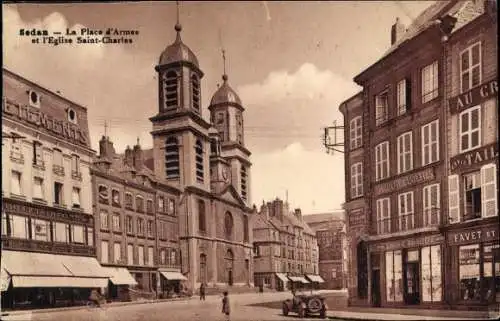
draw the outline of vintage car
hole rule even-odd
[[[302,292],[300,293],[293,293],[293,298],[285,300],[282,305],[282,311],[284,316],[286,316],[291,312],[297,313],[300,318],[310,315],[317,314],[322,318],[326,318],[327,306],[324,297],[318,294]]]

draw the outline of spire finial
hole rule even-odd
[[[226,61],[225,50],[226,49],[222,48],[223,67],[223,74],[222,78],[224,81],[225,82],[227,81],[228,77],[226,73]]]
[[[177,23],[176,21],[175,29],[177,32],[178,37],[180,36],[180,32],[182,29],[182,27],[180,23],[180,8],[179,1],[176,1]]]
[[[107,139],[107,129],[108,127],[106,119],[104,122],[104,135]]]
[[[140,140],[138,136],[137,138],[137,146],[141,145],[140,144]]]

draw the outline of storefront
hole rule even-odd
[[[275,282],[276,286],[276,290],[281,291],[283,291],[287,289],[287,285],[289,281],[286,275],[286,273],[277,273],[275,274],[276,278]]]
[[[443,290],[443,253],[444,237],[441,233],[421,236],[414,236],[400,240],[395,240],[369,244],[369,263],[370,271],[369,278],[371,302],[373,306],[395,307],[408,306],[430,307],[442,304]]]
[[[137,284],[136,280],[135,280],[127,269],[122,267],[104,267],[107,273],[111,276],[109,280],[108,287],[107,295],[108,299],[112,300],[123,301],[130,301],[131,299],[129,290],[131,286],[136,286]]]
[[[183,274],[178,271],[164,270],[159,270],[160,276],[161,297],[171,297],[175,295],[180,295],[181,293],[182,286],[181,282],[188,280]]]

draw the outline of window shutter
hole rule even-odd
[[[406,106],[406,110],[410,110],[412,105],[412,101],[411,84],[411,80],[410,78],[406,78],[405,81],[405,90]]]
[[[449,204],[449,223],[456,223],[460,221],[460,206],[459,183],[459,175],[450,175],[448,178],[448,182]]]
[[[489,164],[481,167],[481,191],[482,217],[489,217],[497,215],[497,200],[496,177],[496,168],[495,164]]]

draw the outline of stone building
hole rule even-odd
[[[323,282],[318,273],[318,250],[315,232],[304,222],[300,209],[296,209],[293,213],[288,210],[288,204],[279,199],[263,204],[253,226],[254,239],[253,243],[254,257],[254,274],[255,284],[275,289],[282,290],[289,288],[291,281],[306,283],[313,282]]]
[[[319,274],[325,282],[321,284],[321,287],[327,289],[338,289],[347,288],[348,262],[346,236],[345,230],[344,215],[343,210],[338,212],[303,215],[303,218],[306,223],[316,234],[318,246],[318,262]]]
[[[485,306],[495,298],[494,273],[496,250],[492,242],[498,242],[498,225],[492,224],[498,217],[496,194],[496,172],[494,144],[498,141],[494,122],[496,106],[496,89],[496,68],[494,32],[497,22],[488,12],[490,1],[440,1],[430,6],[407,28],[397,20],[391,31],[391,48],[376,62],[353,79],[363,87],[363,91],[343,103],[340,108],[344,116],[346,179],[346,197],[347,235],[351,250],[351,274],[349,280],[349,304],[356,305],[403,307],[408,306],[418,307],[451,306],[458,308]],[[469,162],[477,153],[481,154],[479,163]],[[472,224],[479,224],[480,228],[470,229]],[[472,242],[472,232],[479,238]]]
[[[3,69],[2,130],[2,232],[1,236],[2,250],[1,256],[2,308],[16,307],[27,304],[41,306],[60,304],[65,301],[87,300],[90,288],[102,288],[107,286],[108,275],[96,260],[90,167],[95,152],[90,147],[86,108],[8,70]]]

